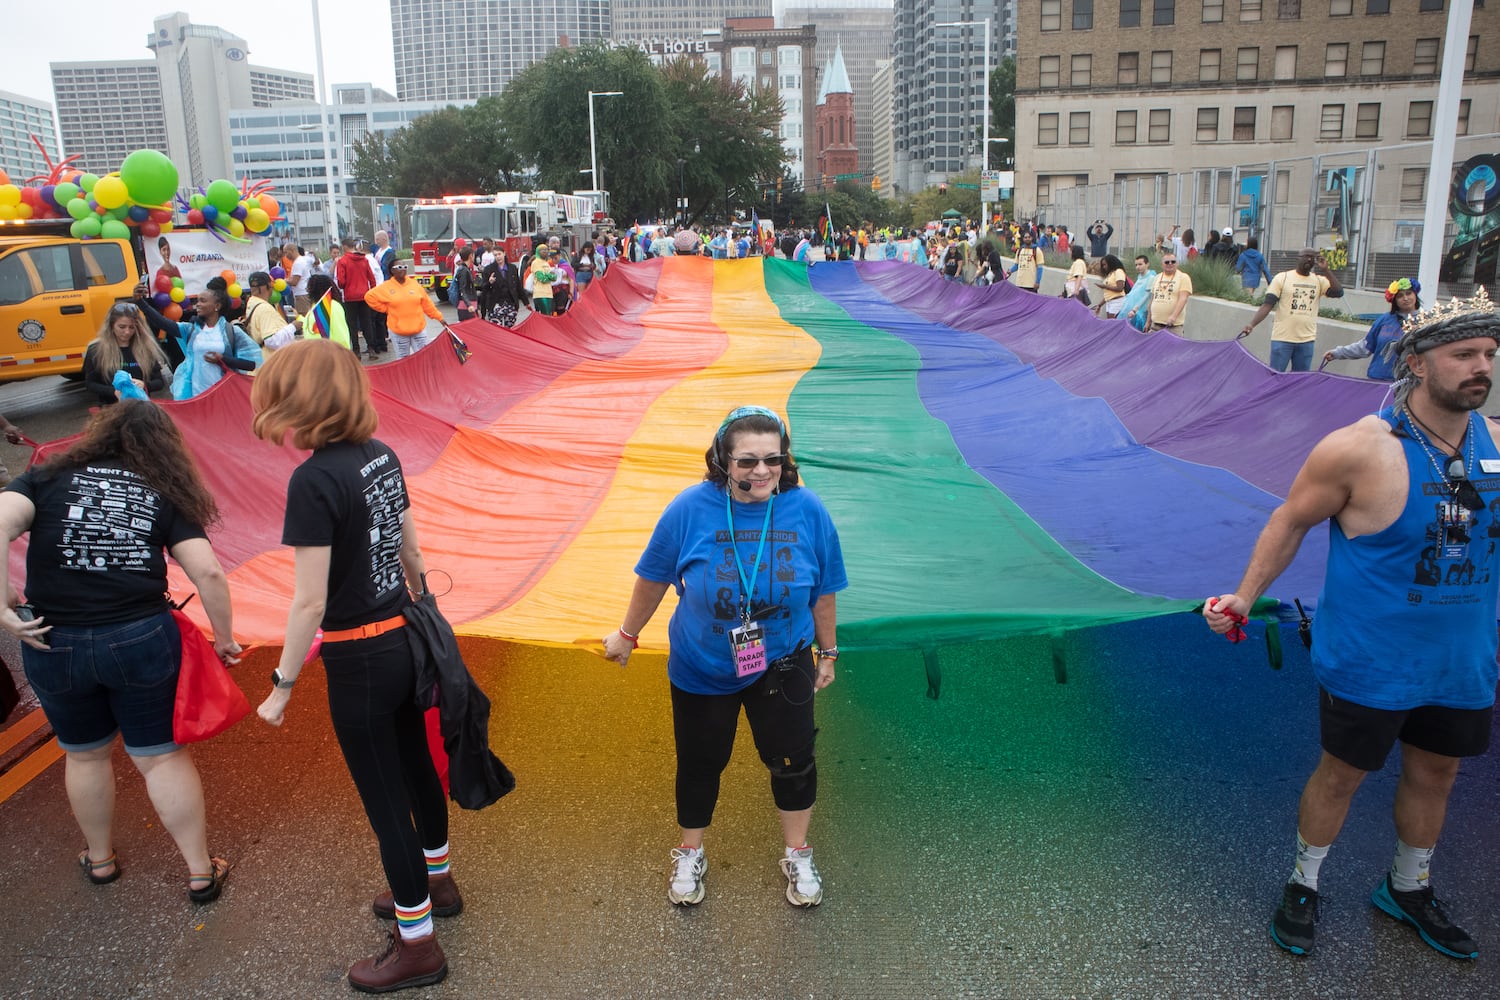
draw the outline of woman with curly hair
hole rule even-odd
[[[26,675],[66,756],[66,792],[87,845],[77,862],[90,883],[102,886],[121,874],[112,837],[115,791],[112,752],[117,736],[145,780],[148,796],[187,864],[187,895],[195,904],[216,900],[230,864],[208,852],[202,784],[187,748],[173,741],[173,712],[183,644],[167,598],[166,552],[180,565],[197,588],[212,628],[214,649],[226,663],[237,662],[227,579],[204,530],[219,514],[175,425],[162,409],[149,401],[125,400],[97,412],[76,445],[20,475],[0,496],[0,523],[9,542],[28,531],[26,593],[30,604],[0,609],[0,623],[20,641]],[[0,592],[10,592],[7,563],[0,559]]]

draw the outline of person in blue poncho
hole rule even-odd
[[[247,372],[254,370],[263,360],[262,350],[249,335],[224,317],[231,303],[226,290],[209,285],[196,298],[194,322],[176,322],[177,336],[186,358],[173,374],[172,393],[174,399],[184,400],[200,394],[219,381],[229,369]],[[155,312],[149,304],[140,302],[142,312]]]
[[[1149,265],[1149,259],[1144,255],[1137,255],[1134,260],[1134,265],[1137,276],[1131,291],[1127,293],[1118,312],[1119,317],[1125,319],[1139,332],[1145,333],[1149,315],[1150,295],[1158,275]]]
[[[1419,298],[1420,284],[1416,279],[1403,277],[1391,283],[1384,296],[1391,305],[1389,313],[1378,318],[1363,339],[1327,351],[1323,358],[1324,365],[1333,360],[1344,360],[1371,357],[1366,376],[1372,380],[1393,381],[1395,361],[1392,346],[1403,336],[1403,321],[1422,306]]]

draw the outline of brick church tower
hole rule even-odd
[[[842,55],[841,45],[837,45],[831,61],[824,71],[815,113],[816,143],[816,166],[821,188],[832,188],[838,175],[857,173],[860,168],[855,133],[855,120],[852,88]],[[813,178],[809,177],[807,187],[813,188]]]

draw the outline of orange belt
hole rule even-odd
[[[404,615],[398,615],[384,620],[349,629],[325,631],[323,635],[323,643],[357,640],[375,637],[405,626],[406,622]]]

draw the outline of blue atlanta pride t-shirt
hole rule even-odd
[[[667,506],[634,572],[644,579],[673,584],[680,600],[669,624],[669,679],[675,686],[694,694],[729,694],[753,684],[759,677],[738,677],[727,632],[739,624],[743,586],[739,570],[750,576],[764,525],[768,534],[746,603],[752,612],[773,605],[780,609],[762,619],[768,663],[814,641],[813,607],[821,596],[848,587],[837,531],[820,499],[808,489],[797,486],[765,503],[728,502],[724,488],[705,481],[682,492]],[[733,517],[732,538],[728,518]]]

